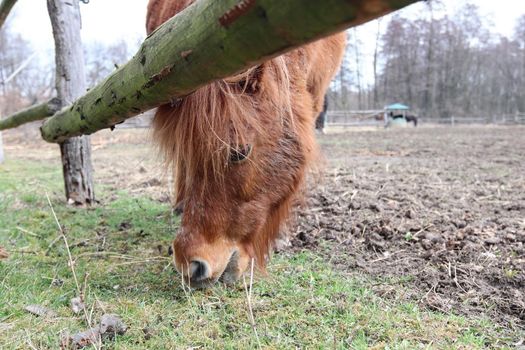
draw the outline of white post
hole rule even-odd
[[[1,165],[4,161],[4,156],[3,145],[2,138],[2,134],[0,131],[0,163]]]
[[[4,161],[5,159],[4,154],[2,138],[2,134],[0,131],[0,166]],[[0,121],[2,118],[1,112],[0,111]]]

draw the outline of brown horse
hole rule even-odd
[[[181,227],[173,244],[175,267],[192,287],[206,287],[218,281],[230,283],[238,279],[254,259],[259,267],[264,268],[269,252],[282,224],[289,217],[290,207],[303,183],[307,169],[316,156],[316,145],[314,137],[314,124],[316,116],[322,111],[324,94],[342,59],[345,43],[345,34],[337,34],[278,57],[236,76],[209,84],[173,104],[159,107],[153,122],[154,134],[174,175],[176,193],[175,206],[183,208]],[[194,0],[150,0],[148,7],[147,30],[151,32],[165,21],[191,4]]]

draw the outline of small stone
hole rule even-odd
[[[501,243],[501,239],[497,237],[492,237],[485,239],[484,242],[489,245],[495,245]]]
[[[100,330],[101,334],[106,335],[118,334],[121,335],[127,331],[127,327],[117,315],[113,314],[105,314],[101,317],[100,326]]]
[[[443,241],[443,240],[440,234],[429,232],[428,231],[425,235],[425,239],[431,242],[432,243],[439,243]]]
[[[5,259],[6,259],[10,256],[9,255],[6,250],[2,247],[0,245],[0,260]]]
[[[52,286],[59,287],[63,285],[64,283],[64,281],[63,280],[58,278],[54,278],[51,283]]]
[[[426,239],[423,239],[421,242],[422,247],[427,250],[431,249],[432,248],[432,244],[430,240]]]
[[[72,336],[64,335],[61,339],[61,349],[81,349],[90,345],[99,343],[101,338],[100,328],[101,327],[97,326],[82,332],[80,332]]]
[[[508,233],[505,237],[507,240],[512,241],[516,241],[516,235],[512,234],[513,233]]]

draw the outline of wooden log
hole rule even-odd
[[[85,92],[86,88],[83,51],[80,33],[81,24],[79,2],[68,0],[47,0],[48,10],[52,25],[55,44],[56,72],[56,84],[57,96],[63,105],[70,104]],[[60,145],[67,202],[77,205],[89,205],[95,203],[95,195],[93,181],[93,173],[91,161],[91,149],[89,137],[83,136],[64,140]]]
[[[202,86],[215,80],[233,75],[307,43],[353,26],[361,24],[418,1],[414,0],[272,0],[202,0],[195,3],[160,27],[146,39],[135,57],[74,103],[46,121],[41,128],[42,136],[48,142],[61,142],[72,136],[92,133],[112,126],[140,113],[188,94]]]
[[[10,116],[2,119],[0,119],[0,131],[3,130],[14,128],[27,123],[44,119],[55,114],[55,113],[61,109],[62,105],[58,98],[54,98],[44,103],[40,104],[29,107]]]

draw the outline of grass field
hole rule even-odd
[[[94,142],[98,205],[88,209],[67,207],[64,203],[58,153],[53,147],[39,144],[8,147],[10,158],[0,169],[0,245],[11,255],[0,263],[0,349],[57,349],[63,332],[75,333],[88,328],[84,317],[74,315],[69,306],[70,299],[76,296],[77,290],[68,260],[68,254],[47,200],[48,196],[67,237],[80,285],[84,288],[87,307],[94,323],[104,313],[117,313],[129,328],[126,334],[104,344],[105,349],[244,349],[253,348],[276,349],[300,348],[371,349],[461,349],[510,348],[520,336],[520,330],[505,329],[483,316],[469,317],[429,310],[403,298],[406,282],[403,277],[386,278],[338,269],[323,257],[333,248],[331,242],[318,246],[319,250],[283,251],[273,256],[266,275],[256,273],[249,308],[246,286],[242,282],[231,289],[219,285],[206,291],[189,291],[183,288],[171,265],[167,249],[176,231],[179,219],[171,213],[165,194],[150,190],[147,180],[155,163],[147,146],[134,137],[107,143]],[[42,318],[27,313],[23,308],[31,304],[42,305],[56,312],[58,317]],[[377,294],[374,285],[391,286],[392,292],[387,298]],[[119,164],[127,162],[145,178],[137,179]],[[251,323],[250,308],[255,322]]]

